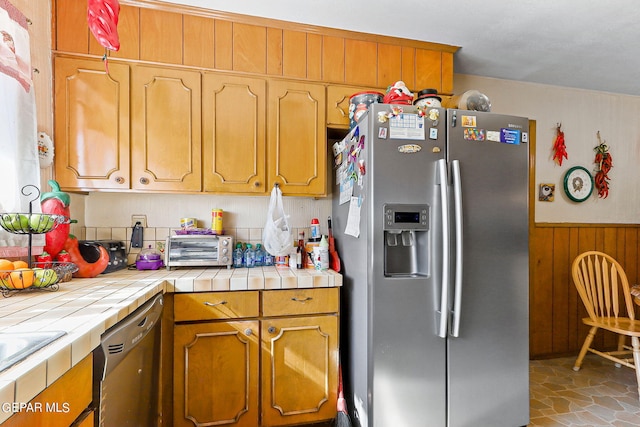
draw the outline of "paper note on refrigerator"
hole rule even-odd
[[[350,235],[357,238],[360,234],[360,218],[361,202],[359,197],[351,197],[346,227],[345,228],[345,234]]]
[[[425,128],[424,117],[422,117],[417,114],[407,114],[403,113],[392,117],[389,120],[389,136],[393,139],[404,139],[421,140],[425,139]]]

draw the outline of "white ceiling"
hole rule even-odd
[[[363,0],[359,1],[347,0],[171,0],[170,2],[224,11],[362,32],[372,33],[460,46],[454,60],[455,72],[465,74],[625,94],[640,95],[640,0],[521,0],[517,1],[497,0]]]

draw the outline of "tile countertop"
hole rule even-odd
[[[259,267],[251,269],[204,268],[145,271],[123,270],[89,279],[75,279],[61,283],[57,291],[41,290],[14,292],[8,297],[0,297],[0,332],[15,332],[64,330],[67,334],[8,369],[0,373],[0,423],[13,414],[5,411],[9,402],[26,403],[74,366],[100,344],[100,335],[159,292],[186,292],[334,287],[342,285],[342,276],[334,271],[297,270],[287,268]]]

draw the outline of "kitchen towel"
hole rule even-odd
[[[27,17],[7,0],[0,0],[0,95],[0,130],[0,153],[2,153],[0,169],[0,212],[29,212],[31,200],[33,212],[40,212],[40,207],[38,190],[40,183],[40,171],[37,148],[37,130],[35,100],[31,75],[31,64],[29,38],[27,27]],[[0,228],[0,257],[15,257],[27,255],[28,236],[8,233]],[[34,234],[32,243],[35,248],[44,246],[44,236]]]

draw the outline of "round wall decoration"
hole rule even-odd
[[[593,191],[594,183],[591,173],[585,168],[581,166],[576,166],[569,169],[564,176],[564,189],[567,196],[573,201],[578,202],[582,202],[589,198]]]

